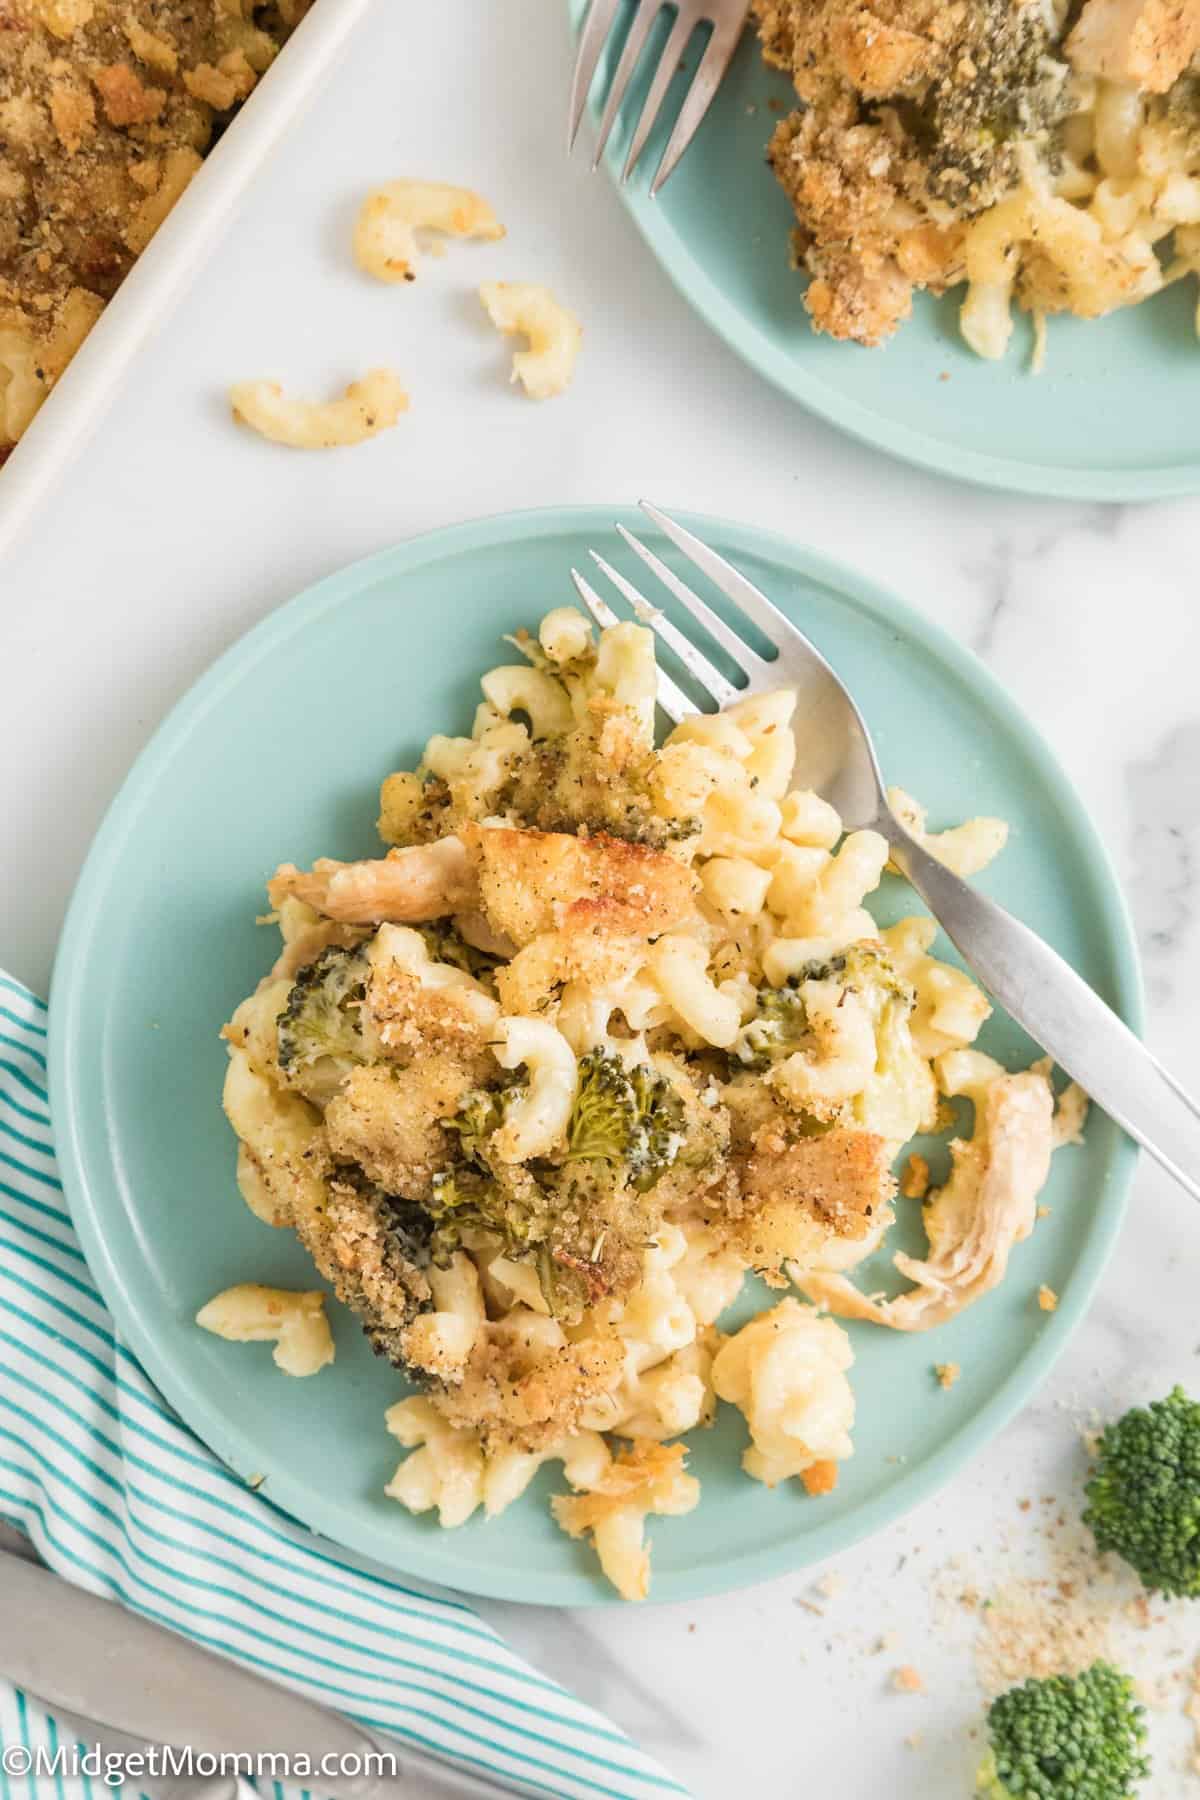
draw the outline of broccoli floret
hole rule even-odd
[[[567,1162],[602,1161],[624,1169],[631,1186],[639,1193],[648,1192],[677,1157],[684,1142],[685,1113],[682,1100],[670,1082],[652,1067],[641,1065],[631,1070],[614,1054],[597,1048],[580,1059],[578,1091],[568,1133]]]
[[[567,1156],[568,1161],[589,1160],[620,1162],[624,1157],[634,1130],[635,1101],[628,1073],[618,1057],[598,1049],[583,1055],[578,1066],[578,1091],[570,1123]]]
[[[763,988],[758,991],[755,1017],[742,1026],[732,1052],[740,1066],[761,1072],[802,1045],[808,1030],[808,1015],[801,989],[808,982],[836,981],[849,992],[866,999],[877,1025],[891,1002],[899,1002],[906,1017],[915,1002],[912,989],[900,978],[884,946],[869,941],[855,944],[831,957],[807,962],[781,988]]]
[[[508,1178],[509,1170],[495,1176],[483,1167],[464,1165],[434,1175],[431,1196],[423,1205],[434,1225],[431,1246],[434,1261],[442,1264],[472,1230],[484,1230],[502,1238],[507,1256],[525,1256],[554,1236],[557,1224],[554,1200],[536,1181]]]
[[[1031,1679],[999,1696],[992,1704],[987,1719],[990,1746],[978,1773],[977,1788],[989,1800],[1134,1800],[1135,1786],[1148,1774],[1149,1762],[1142,1749],[1145,1740],[1144,1709],[1134,1701],[1131,1679],[1104,1662],[1098,1662],[1079,1675]]]
[[[1088,1504],[1083,1516],[1101,1552],[1114,1551],[1133,1567],[1147,1588],[1183,1597],[1200,1595],[1200,1406],[1177,1386],[1168,1397],[1145,1408],[1132,1408],[1103,1432],[1086,1492]]]
[[[1056,58],[1046,15],[1040,6],[1013,6],[1010,0],[984,0],[966,12],[964,30],[920,101],[901,107],[915,138],[926,150],[929,190],[938,199],[975,210],[990,204],[1017,178],[1014,142],[1046,132],[1064,115],[1067,66]]]
[[[502,958],[471,945],[453,928],[445,924],[425,924],[417,928],[432,959],[458,968],[486,985],[490,985],[490,978]]]
[[[487,1089],[475,1089],[466,1094],[455,1116],[440,1121],[444,1128],[458,1135],[464,1157],[470,1162],[483,1162],[485,1140],[500,1126],[505,1116],[505,1094]]]
[[[776,989],[760,989],[757,996],[755,1016],[743,1026],[735,1041],[733,1054],[742,1066],[757,1072],[763,1071],[798,1048],[808,1032],[808,1014],[803,998],[794,985]]]
[[[277,1053],[280,1071],[291,1084],[315,1099],[328,1099],[352,1067],[367,1060],[361,1029],[360,1012],[370,968],[362,948],[329,946],[299,972],[277,1022]]]
[[[669,1080],[648,1065],[637,1065],[628,1073],[636,1108],[636,1139],[628,1154],[633,1186],[637,1192],[647,1192],[653,1187],[661,1175],[679,1156],[684,1149],[685,1111],[682,1099]]]

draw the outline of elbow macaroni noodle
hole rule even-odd
[[[409,399],[394,371],[380,367],[349,386],[340,398],[322,404],[288,397],[276,382],[251,381],[235,384],[230,395],[233,419],[276,443],[290,448],[307,449],[342,447],[358,444],[396,425],[401,415],[408,410]]]

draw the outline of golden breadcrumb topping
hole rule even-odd
[[[211,142],[269,65],[311,0],[0,0],[0,458],[2,462],[96,319],[194,174]]]

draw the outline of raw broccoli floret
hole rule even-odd
[[[370,968],[362,949],[329,946],[299,972],[277,1022],[277,1052],[279,1067],[287,1080],[303,1091],[334,1089],[350,1068],[367,1060],[361,1029],[360,1012]]]
[[[1094,1469],[1086,1487],[1088,1504],[1083,1516],[1101,1552],[1115,1552],[1134,1568],[1147,1588],[1185,1597],[1200,1594],[1200,1406],[1177,1386],[1168,1397],[1145,1408],[1132,1408],[1104,1431],[1099,1443]]]
[[[1135,1702],[1131,1679],[1103,1661],[1077,1675],[1030,1679],[999,1696],[991,1705],[987,1719],[989,1749],[978,1772],[977,1787],[987,1800],[1134,1800],[1135,1788],[1150,1770],[1143,1748],[1146,1735],[1142,1707]]]
[[[578,1089],[568,1134],[567,1162],[602,1161],[622,1169],[636,1192],[648,1192],[677,1157],[684,1143],[685,1114],[682,1100],[670,1082],[654,1068],[642,1064],[629,1071],[617,1055],[597,1048],[580,1059]]]

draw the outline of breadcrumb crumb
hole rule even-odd
[[[1059,1298],[1056,1292],[1044,1283],[1038,1289],[1037,1297],[1038,1305],[1043,1312],[1052,1313],[1057,1309]]]
[[[925,1691],[923,1679],[920,1673],[912,1665],[901,1665],[892,1674],[892,1686],[895,1691],[906,1693],[921,1693]]]
[[[942,1363],[934,1365],[934,1372],[941,1387],[945,1390],[952,1388],[959,1378],[961,1371],[960,1366],[956,1363]]]
[[[904,1197],[917,1200],[924,1199],[929,1190],[930,1178],[929,1164],[925,1158],[914,1151],[908,1157],[900,1184],[900,1191]]]
[[[833,1491],[837,1485],[838,1473],[837,1463],[830,1460],[816,1462],[802,1472],[800,1479],[807,1493],[812,1496],[820,1496]]]

